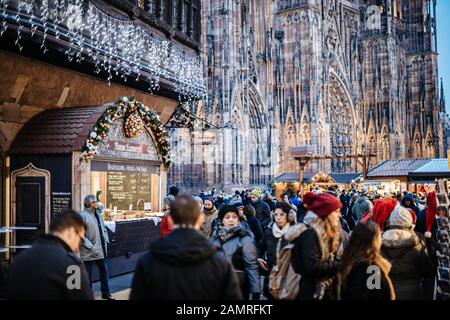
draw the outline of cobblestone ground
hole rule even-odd
[[[116,300],[128,300],[129,298],[131,284],[133,276],[133,273],[127,274],[115,277],[109,279],[109,284],[111,292],[113,296]],[[101,300],[100,282],[98,281],[93,284],[93,288],[94,294],[96,300]]]

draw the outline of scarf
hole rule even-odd
[[[247,231],[243,230],[241,225],[236,226],[231,228],[228,228],[222,225],[219,226],[219,227],[217,236],[222,243],[224,243],[233,238],[237,236],[243,236],[247,235]]]
[[[203,207],[203,212],[205,215],[209,215],[213,214],[218,210],[213,206],[211,209],[207,210],[207,209]]]
[[[278,239],[282,237],[286,232],[289,229],[290,225],[288,222],[281,230],[276,223],[273,223],[272,229],[272,233],[274,237]]]

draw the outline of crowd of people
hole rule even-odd
[[[436,207],[436,192],[416,196],[408,192],[382,195],[364,190],[339,190],[332,187],[325,191],[317,187],[302,196],[298,193],[284,194],[277,202],[268,191],[264,192],[260,189],[237,191],[232,196],[213,190],[191,197],[197,203],[202,222],[199,228],[199,233],[217,247],[231,265],[238,280],[241,295],[245,299],[275,299],[280,297],[280,290],[294,290],[296,299],[382,299],[387,300],[434,299],[437,264],[435,256],[436,248],[436,217],[448,218],[447,207]],[[190,225],[171,222],[174,199],[179,198],[179,189],[173,186],[165,200],[166,225],[161,234],[161,243],[169,243],[167,235]],[[287,275],[280,275],[280,269],[287,273],[288,268],[279,265],[277,261],[283,248],[288,248],[290,252],[288,263],[297,276],[289,278],[298,280],[298,284],[287,283],[280,284]],[[378,277],[375,288],[368,287],[372,269]],[[132,292],[143,292],[141,287],[145,281],[135,281]],[[132,298],[144,298],[147,296],[132,294]],[[188,293],[184,298],[200,298]],[[137,278],[146,275],[137,273]]]
[[[410,193],[401,193],[380,195],[363,190],[346,190],[313,188],[313,192],[284,194],[277,202],[269,191],[264,192],[260,188],[238,191],[231,195],[213,190],[196,195],[187,194],[172,186],[163,202],[164,216],[160,224],[161,238],[153,243],[149,252],[141,258],[137,264],[131,287],[130,300],[155,299],[199,300],[208,299],[232,300],[241,299],[359,300],[364,299],[389,300],[434,299],[437,266],[436,251],[436,218],[448,219],[447,207],[437,207],[436,191],[417,196]],[[9,274],[8,298],[15,299],[51,298],[56,299],[92,299],[92,265],[98,264],[103,298],[112,299],[108,286],[107,253],[108,236],[101,219],[98,197],[88,196],[85,201],[85,210],[80,214],[70,210],[54,216],[48,234],[15,259]],[[66,268],[74,264],[80,267],[81,276],[78,287],[67,289]],[[34,272],[29,272],[31,265]]]

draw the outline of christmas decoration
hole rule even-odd
[[[41,48],[45,54],[48,50],[46,45],[50,36],[68,45],[66,52],[69,62],[74,60],[79,63],[87,58],[94,63],[96,73],[103,71],[107,72],[109,82],[114,76],[119,76],[125,81],[131,77],[149,82],[149,91],[158,90],[161,77],[172,82],[180,100],[185,99],[191,101],[206,95],[206,90],[201,61],[198,56],[190,57],[176,48],[170,41],[160,40],[153,36],[141,25],[131,20],[116,18],[103,11],[93,2],[86,0],[42,0],[38,1],[30,0],[0,0],[0,36],[4,34],[10,23],[17,26],[16,46],[22,51],[21,35],[27,31],[33,38],[37,33],[42,37]]]
[[[97,121],[85,142],[81,150],[82,151],[81,160],[87,161],[93,158],[97,152],[99,146],[107,136],[112,124],[121,119],[124,119],[124,132],[127,137],[134,137],[140,134],[146,127],[152,132],[155,139],[157,149],[162,158],[164,164],[167,168],[172,164],[168,134],[163,125],[157,113],[150,108],[135,100],[133,97],[128,98],[124,97],[117,100],[112,106],[108,107],[101,117]]]

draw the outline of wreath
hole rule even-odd
[[[81,159],[87,161],[92,159],[98,152],[98,148],[100,144],[108,135],[111,125],[121,118],[124,118],[124,131],[127,138],[138,136],[143,131],[145,127],[150,128],[156,140],[157,149],[163,160],[164,165],[168,167],[172,164],[171,151],[168,139],[168,134],[157,113],[150,108],[135,100],[135,97],[122,97],[115,101],[113,105],[107,108],[100,118],[96,122],[81,150],[82,154]]]

